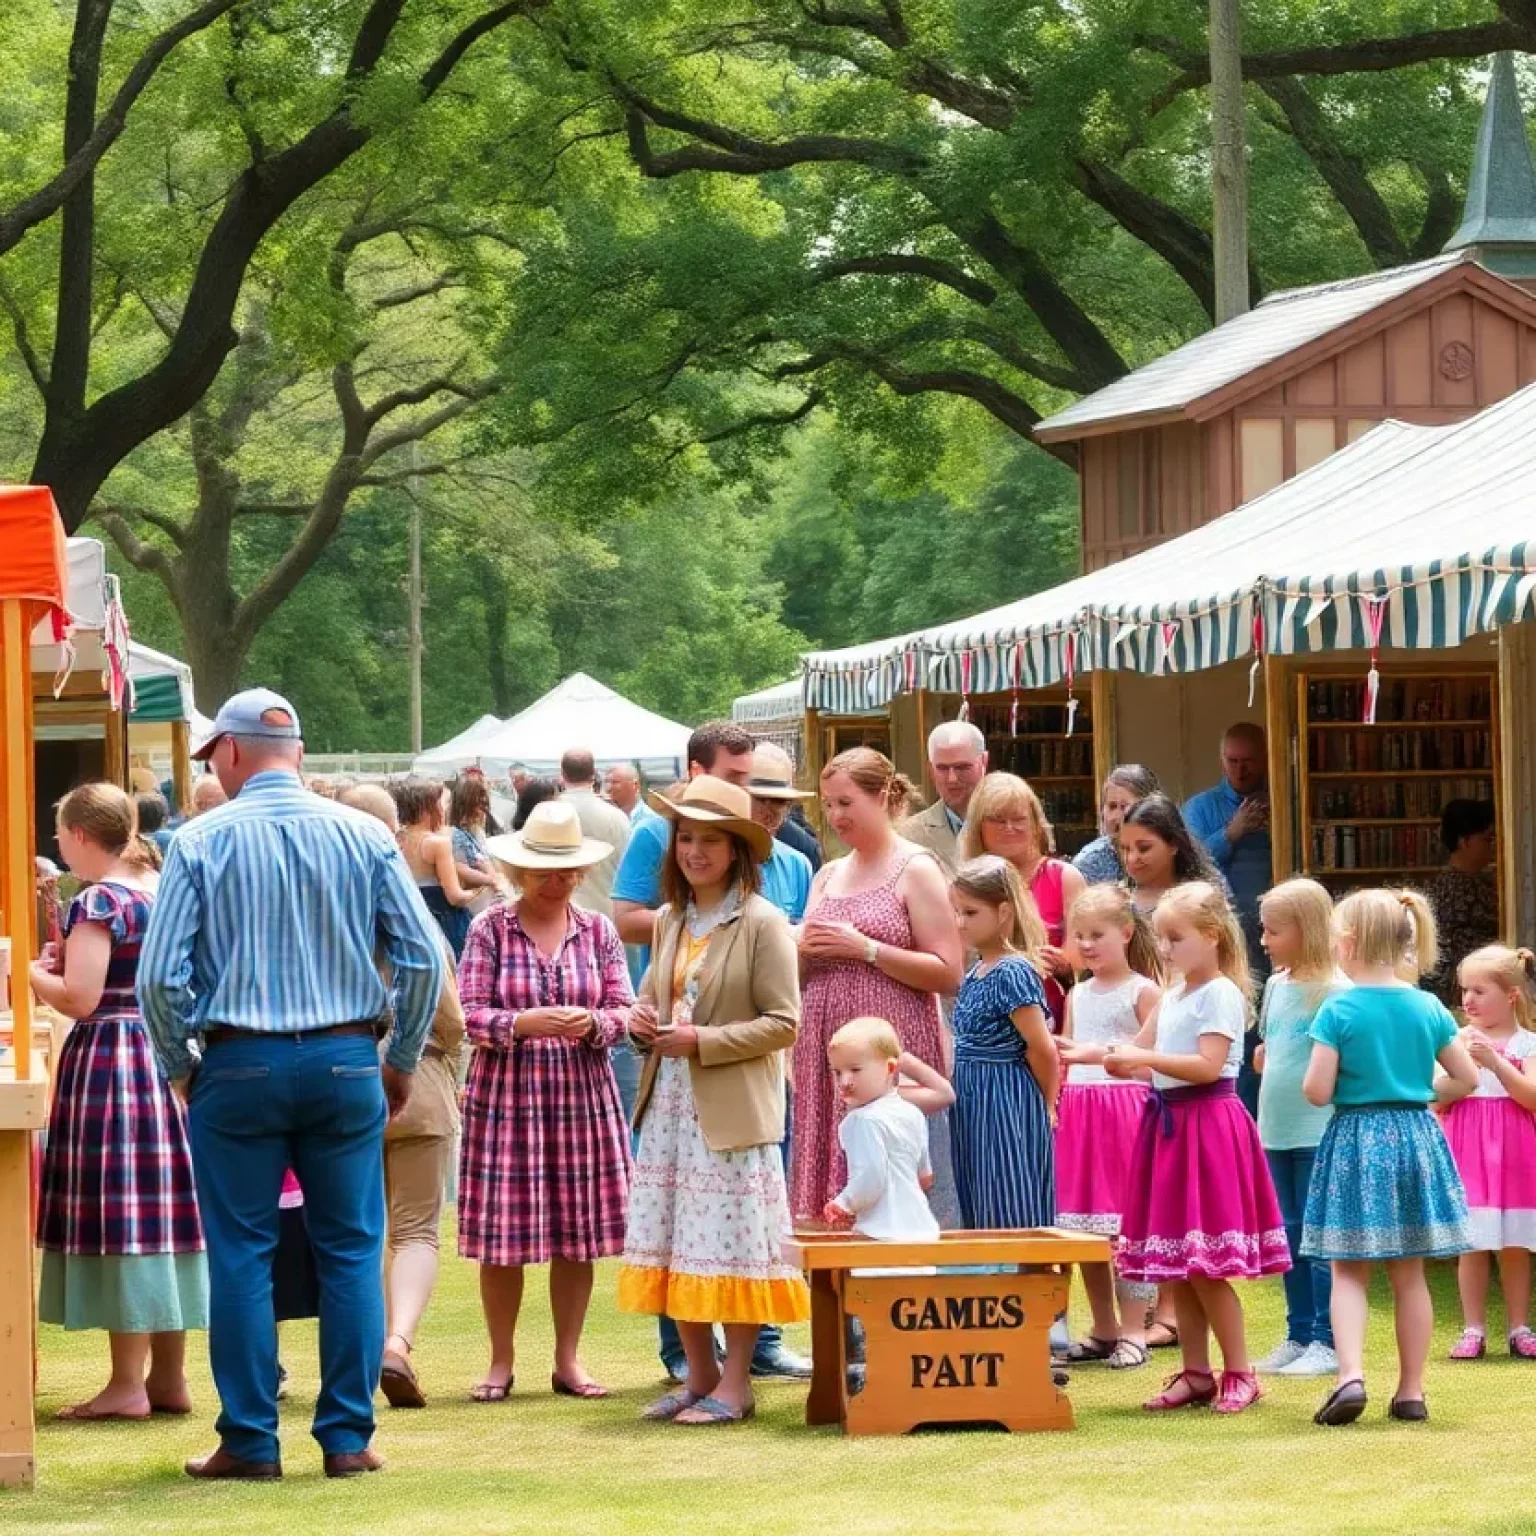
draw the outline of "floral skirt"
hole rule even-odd
[[[625,1311],[667,1315],[678,1321],[741,1324],[792,1323],[809,1317],[809,1292],[802,1274],[782,1260],[781,1245],[791,1228],[781,1152],[776,1144],[729,1152],[710,1150],[698,1122],[688,1062],[672,1057],[662,1061],[641,1127],[630,1198],[628,1232],[619,1279],[618,1305]]]
[[[1310,1258],[1329,1260],[1367,1260],[1453,1256],[1473,1247],[1463,1186],[1444,1134],[1432,1114],[1421,1108],[1369,1107],[1337,1109],[1319,1144],[1306,1206],[1301,1253]]]

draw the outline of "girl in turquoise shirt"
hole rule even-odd
[[[1439,1124],[1430,1113],[1437,1061],[1462,1096],[1477,1087],[1477,1070],[1459,1039],[1455,1020],[1437,999],[1402,980],[1404,970],[1420,976],[1435,966],[1437,955],[1433,916],[1418,892],[1378,890],[1357,891],[1339,904],[1333,921],[1337,958],[1354,987],[1324,1002],[1311,1026],[1313,1049],[1302,1087],[1308,1103],[1336,1111],[1318,1147],[1306,1208],[1302,1253],[1332,1263],[1332,1314],[1339,1383],[1314,1418],[1321,1425],[1347,1424],[1359,1418],[1367,1403],[1363,1364],[1371,1264],[1385,1260],[1394,1298],[1399,1356],[1398,1386],[1388,1416],[1418,1423],[1428,1418],[1422,1382],[1433,1330],[1432,1304],[1423,1269],[1424,1258],[1458,1255],[1471,1245],[1464,1189]]]

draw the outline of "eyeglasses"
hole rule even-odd
[[[990,815],[984,818],[987,825],[1006,831],[1020,833],[1026,833],[1033,830],[1033,819],[1027,816],[1023,817],[1010,817]]]

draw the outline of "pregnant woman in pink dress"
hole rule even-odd
[[[821,773],[821,794],[830,827],[852,852],[824,866],[814,883],[800,940],[803,986],[801,1028],[794,1047],[795,1102],[791,1168],[791,1206],[797,1220],[819,1220],[824,1207],[843,1187],[847,1175],[836,1134],[841,1111],[827,1059],[827,1042],[836,1030],[855,1017],[876,1016],[894,1024],[904,1049],[943,1073],[945,1069],[938,995],[955,991],[961,976],[961,947],[943,873],[930,854],[895,833],[891,815],[904,812],[910,786],[885,756],[869,748],[856,748],[836,756]],[[943,1185],[941,1147],[934,1145],[938,1187]]]

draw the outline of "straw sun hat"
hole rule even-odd
[[[648,796],[650,806],[669,821],[686,820],[719,827],[735,834],[747,843],[755,860],[761,862],[769,858],[773,850],[773,837],[766,829],[751,819],[751,800],[746,789],[711,776],[702,775],[688,781],[678,798],[672,799],[654,792]]]
[[[518,869],[539,870],[572,870],[589,868],[599,863],[613,852],[612,844],[584,836],[575,807],[556,798],[539,804],[534,807],[521,831],[487,838],[485,852],[499,862]]]

